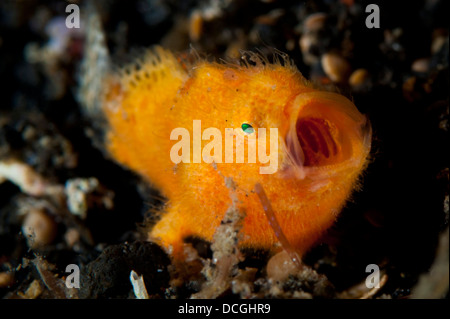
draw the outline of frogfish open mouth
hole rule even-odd
[[[261,185],[270,203],[284,237],[300,255],[312,247],[333,223],[353,190],[358,187],[359,177],[367,165],[371,142],[370,122],[362,115],[351,101],[339,94],[319,90],[306,80],[289,60],[272,64],[254,54],[254,64],[237,65],[222,63],[212,63],[199,59],[188,65],[168,51],[160,47],[154,47],[134,62],[117,71],[107,66],[95,75],[83,78],[81,96],[86,109],[94,109],[106,119],[105,144],[108,153],[118,162],[139,174],[161,192],[167,200],[161,211],[160,219],[149,232],[149,237],[167,249],[174,258],[181,258],[184,239],[192,236],[211,241],[227,210],[231,204],[230,191],[225,182],[225,178],[231,178],[236,186],[234,191],[239,208],[245,215],[240,232],[239,246],[249,248],[279,250],[279,237],[267,218],[260,197],[255,190],[255,185]],[[217,154],[219,148],[214,148],[214,162],[195,162],[195,124],[197,120],[201,121],[201,132],[208,128],[215,128],[224,135],[232,129],[232,163],[225,160],[226,153]],[[276,159],[277,167],[272,173],[262,174],[260,168],[270,164],[249,160],[249,151],[244,152],[243,161],[236,161],[239,134],[243,135],[244,150],[248,150],[250,138],[260,136],[260,128],[266,128],[268,142],[273,128],[277,129],[276,149],[267,143],[266,153],[275,152],[271,158]],[[174,144],[180,141],[170,138],[172,130],[182,128],[191,143],[183,162],[174,163],[170,156]],[[214,137],[203,134],[197,142],[202,152]],[[225,136],[214,135],[215,145],[226,149]],[[98,89],[93,96],[88,94],[94,88]],[[90,100],[82,96],[96,97]]]

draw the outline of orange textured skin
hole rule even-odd
[[[358,182],[358,178],[366,165],[371,139],[370,124],[349,100],[338,94],[316,90],[291,64],[285,61],[284,66],[260,61],[253,66],[237,66],[199,61],[186,68],[169,52],[157,47],[139,62],[139,66],[128,66],[124,71],[108,76],[102,106],[109,123],[107,142],[108,151],[119,162],[140,174],[160,191],[167,199],[161,219],[150,232],[150,237],[175,254],[180,251],[184,237],[195,236],[211,241],[214,233],[231,204],[230,191],[225,184],[225,177],[231,177],[237,186],[236,193],[240,206],[246,214],[241,232],[240,245],[244,247],[276,249],[278,240],[266,217],[260,200],[253,190],[257,182],[263,186],[280,226],[289,242],[300,254],[306,252],[332,224]],[[176,165],[170,160],[170,150],[176,142],[169,139],[172,129],[180,127],[186,128],[192,136],[193,120],[201,120],[202,130],[212,126],[224,133],[225,128],[240,128],[243,123],[249,123],[255,128],[278,128],[279,141],[278,170],[275,174],[260,174],[260,163],[248,164],[246,158],[244,163],[191,163],[180,163]],[[306,126],[316,125],[302,133],[304,142],[300,144],[296,124],[300,118]],[[202,147],[210,142],[202,140]]]

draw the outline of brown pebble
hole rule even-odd
[[[299,45],[302,52],[302,53],[306,53],[310,51],[309,50],[313,43],[313,39],[310,35],[304,34],[306,35],[302,35],[299,40]]]
[[[311,48],[316,45],[317,45],[320,40],[318,33],[325,25],[327,14],[319,12],[311,15],[306,18],[302,26],[303,30],[302,34],[299,40],[299,44],[303,57],[305,64],[310,65],[316,64],[319,60],[319,57],[311,53]]]
[[[80,235],[79,231],[75,228],[69,228],[64,235],[64,239],[65,239],[67,245],[71,248],[77,243],[80,241]]]
[[[440,50],[443,46],[447,40],[448,38],[441,36],[437,37],[432,41],[431,49],[431,53],[434,54],[440,51]]]
[[[411,102],[419,98],[419,93],[415,92],[415,89],[417,80],[415,76],[412,76],[410,77],[404,81],[402,88],[404,98],[410,102]]]
[[[232,60],[238,60],[240,59],[242,55],[242,51],[241,50],[247,46],[247,35],[240,31],[236,31],[236,36],[235,40],[230,43],[225,53],[225,56]]]
[[[289,39],[288,41],[287,39],[285,46],[286,50],[291,51],[293,51],[295,48],[295,40],[291,39]]]
[[[318,12],[310,15],[306,18],[303,24],[304,30],[305,32],[308,31],[314,32],[319,30],[323,28],[325,25],[326,20],[327,16],[325,13]]]
[[[199,40],[202,34],[203,28],[203,18],[199,10],[195,10],[191,13],[189,23],[189,36],[191,41],[196,42]]]
[[[35,299],[39,297],[42,293],[43,292],[43,288],[39,282],[38,280],[34,280],[29,286],[25,292],[26,293],[23,293],[19,292],[19,295],[24,298],[29,299]]]
[[[271,279],[275,281],[282,281],[287,278],[291,274],[298,273],[298,268],[292,260],[287,252],[283,250],[272,257],[268,261],[266,270],[267,272],[267,276]]]
[[[350,76],[349,79],[349,83],[352,87],[356,87],[361,85],[365,83],[369,78],[369,72],[365,69],[361,69],[363,68],[355,70]]]
[[[322,56],[321,61],[322,67],[324,71],[331,81],[336,82],[344,82],[348,77],[350,73],[351,69],[350,64],[343,57],[336,53],[327,53]]]
[[[430,59],[428,58],[421,58],[414,61],[411,66],[411,70],[418,73],[427,73],[429,70],[430,63]]]
[[[308,65],[312,65],[318,62],[319,60],[318,56],[315,55],[310,52],[310,50],[312,46],[317,44],[317,37],[311,34],[307,33],[301,36],[299,40],[299,44],[302,54],[304,63]]]
[[[432,35],[431,54],[435,54],[440,51],[443,46],[448,40],[449,36],[448,35],[448,30],[444,28],[438,28],[433,31]]]
[[[279,19],[279,18],[283,16],[285,12],[281,9],[275,9],[264,15],[258,16],[255,20],[256,23],[265,25],[274,26],[277,22]]]
[[[54,239],[56,235],[56,224],[51,217],[46,214],[42,209],[36,209],[28,212],[26,216],[22,226],[22,230],[27,239],[28,245],[32,248],[39,248],[46,245],[50,244]]]
[[[14,283],[14,277],[13,273],[9,272],[0,272],[0,288],[6,288],[10,286]]]
[[[242,47],[231,44],[227,49],[225,55],[229,58],[233,60],[238,60],[241,55],[241,51],[240,53],[241,48]]]

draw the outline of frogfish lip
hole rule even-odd
[[[289,117],[289,124],[287,132],[284,138],[284,143],[286,159],[282,174],[302,179],[308,177],[314,179],[323,179],[341,173],[346,170],[357,168],[363,165],[370,150],[371,140],[371,127],[368,118],[360,113],[354,104],[345,97],[335,93],[317,91],[313,92],[302,93],[296,96],[292,103],[286,106],[285,111]]]

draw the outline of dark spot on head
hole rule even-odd
[[[230,69],[226,69],[223,73],[223,76],[224,80],[230,81],[234,81],[238,79],[238,77],[234,70]]]

